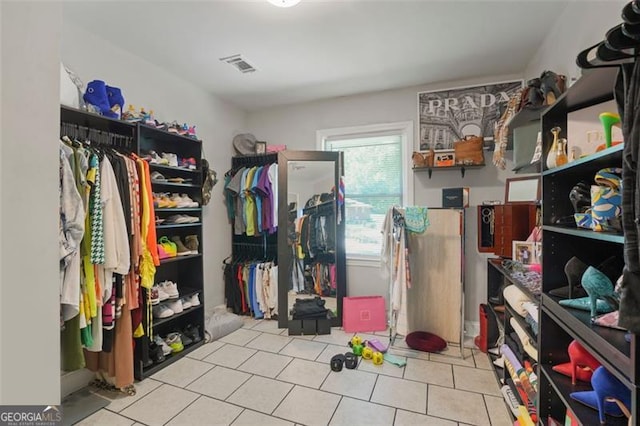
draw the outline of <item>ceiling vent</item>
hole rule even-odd
[[[227,57],[221,58],[220,57],[220,61],[226,62],[234,67],[242,73],[250,73],[256,71],[256,69],[238,54]]]

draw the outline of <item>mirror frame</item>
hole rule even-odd
[[[535,175],[531,176],[527,176],[511,178],[506,178],[505,189],[505,204],[525,204],[536,203],[540,202],[541,198],[541,180],[539,175]],[[519,182],[521,181],[535,181],[537,185],[534,198],[528,200],[510,201],[509,196],[511,184],[513,182]]]
[[[278,152],[278,241],[278,328],[288,328],[289,309],[288,304],[289,271],[292,265],[292,261],[287,239],[288,203],[288,162],[293,161],[321,161],[334,163],[334,187],[339,188],[340,178],[343,174],[343,152],[317,151],[294,151],[287,150]],[[340,208],[342,221],[336,224],[336,289],[337,317],[332,319],[331,327],[342,327],[342,319],[343,299],[346,295],[346,262],[345,239],[345,205],[337,206],[337,196],[334,201],[336,209]]]

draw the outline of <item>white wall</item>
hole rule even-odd
[[[65,20],[62,41],[62,59],[65,65],[77,73],[85,83],[95,79],[103,80],[110,84],[121,88],[127,104],[131,103],[138,108],[153,109],[158,121],[173,120],[196,125],[197,135],[203,142],[204,154],[222,182],[224,173],[230,168],[230,159],[232,155],[232,139],[235,134],[244,131],[245,115],[243,111],[208,94],[204,90],[177,76],[118,47],[82,28],[76,23]],[[224,288],[221,267],[222,261],[231,251],[231,231],[227,220],[222,192],[223,182],[214,187],[211,203],[204,208],[204,234],[202,244],[204,257],[205,298],[209,307],[224,303]]]
[[[248,128],[259,139],[275,144],[286,144],[289,149],[316,150],[316,130],[324,129],[414,120],[414,134],[419,135],[417,120],[417,92],[510,80],[521,77],[509,75],[467,81],[445,82],[437,84],[344,97],[268,109],[248,113]],[[462,179],[459,171],[435,171],[431,180],[423,173],[414,175],[414,204],[441,207],[441,187],[471,186],[470,197],[471,208],[467,209],[466,260],[466,318],[475,322],[478,318],[478,304],[485,300],[486,286],[486,255],[477,252],[477,225],[475,207],[484,200],[504,198],[504,184],[507,177],[512,176],[511,172],[495,170],[488,152],[486,168],[468,171],[466,177]],[[348,295],[382,295],[386,297],[388,293],[388,283],[382,279],[378,266],[357,266],[348,262],[347,273]],[[508,162],[507,171],[512,165]]]
[[[605,1],[576,1],[569,3],[567,7],[560,12],[555,24],[548,33],[537,52],[532,58],[525,71],[526,78],[538,77],[543,70],[549,69],[565,75],[569,78],[580,76],[580,71],[575,62],[577,54],[581,51],[603,40],[607,30],[622,22],[621,17],[622,7],[628,2],[625,0],[609,0]]]
[[[0,405],[58,404],[60,400],[59,317],[58,180],[58,145],[56,141],[59,130],[59,49],[61,21],[61,7],[58,3],[14,2],[0,2],[1,25],[2,77],[0,180],[1,205],[0,234]]]

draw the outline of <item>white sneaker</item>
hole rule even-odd
[[[181,299],[177,299],[169,302],[167,302],[166,306],[176,314],[183,312],[183,307]]]
[[[193,200],[186,194],[180,194],[180,197],[185,205],[185,207],[193,207],[191,208],[199,207],[199,203]]]
[[[177,284],[171,281],[164,281],[159,284],[164,291],[168,296],[168,298],[172,299],[176,299],[179,298],[179,292],[177,286]]]
[[[165,301],[170,298],[169,296],[164,289],[164,287],[159,284],[157,284],[152,287],[157,290],[158,294],[158,303],[161,302]],[[154,305],[156,304],[155,302]]]
[[[191,298],[192,297],[187,297],[179,299],[182,301],[182,306],[184,310],[188,309],[192,307]]]
[[[195,307],[200,305],[201,304],[199,298],[199,293],[197,293],[190,297],[191,307]]]
[[[171,317],[175,312],[171,309],[165,305],[161,304],[153,307],[153,315],[154,317],[159,319]]]
[[[172,167],[178,167],[178,159],[176,154],[170,153],[162,153],[162,158],[167,160],[168,161],[168,165]]]
[[[156,343],[160,348],[161,346],[162,351],[165,356],[169,355],[172,351],[171,347],[158,335],[155,335],[154,339],[154,343]]]

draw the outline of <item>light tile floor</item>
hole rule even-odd
[[[108,406],[82,421],[81,425],[194,425],[347,425],[412,425],[441,426],[472,425],[507,426],[513,423],[503,402],[487,356],[477,350],[465,349],[465,360],[460,359],[457,348],[438,354],[429,354],[412,350],[398,338],[390,352],[407,360],[407,366],[402,368],[386,363],[382,366],[374,366],[370,361],[360,360],[357,370],[331,371],[327,362],[334,354],[348,352],[347,343],[352,335],[334,327],[330,335],[289,337],[286,330],[279,330],[274,321],[258,321],[246,318],[243,328],[215,342],[207,344],[147,379],[136,384],[137,395],[133,397],[115,396],[102,392],[97,393],[111,401]],[[376,333],[379,340],[386,342],[386,332]]]

